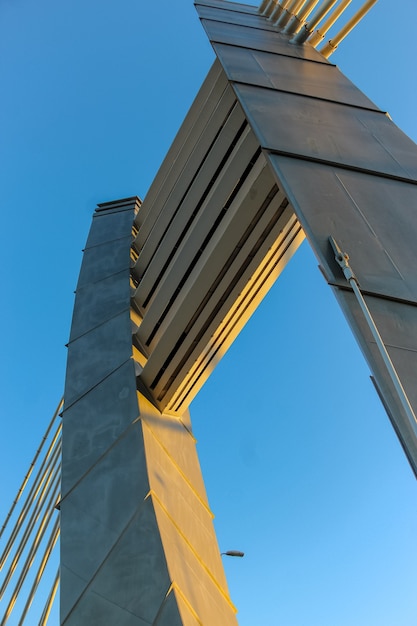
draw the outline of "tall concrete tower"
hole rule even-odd
[[[67,625],[236,625],[235,608],[230,600],[196,453],[188,409],[190,402],[306,236],[309,241],[373,372],[375,384],[413,469],[417,473],[417,391],[413,382],[417,356],[416,261],[417,147],[325,57],[310,43],[318,17],[303,25],[314,2],[262,2],[261,13],[256,7],[217,0],[202,0],[195,5],[217,57],[144,200],[130,198],[100,205],[95,213],[78,282],[69,349],[63,420],[63,450],[61,516],[61,623]],[[321,20],[335,3],[322,2]]]

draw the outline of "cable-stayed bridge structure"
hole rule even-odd
[[[61,623],[236,624],[235,610],[229,596],[196,455],[187,406],[307,234],[371,367],[376,386],[412,466],[416,468],[415,392],[412,385],[414,320],[412,244],[415,236],[415,146],[326,59],[372,3],[368,2],[319,52],[315,49],[348,3],[318,2],[263,2],[260,8],[213,0],[195,4],[217,58],[145,199],[130,198],[101,204],[95,214],[79,279],[70,340],[65,393],[62,486],[58,499],[58,437],[44,458],[49,472],[42,475],[41,496],[31,494],[27,502],[61,510]],[[41,562],[51,553],[59,531],[56,521]],[[13,593],[3,618],[5,624],[13,608]],[[53,592],[44,606],[42,619],[46,618]]]

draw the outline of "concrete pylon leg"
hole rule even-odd
[[[63,452],[61,516],[61,625],[138,625],[172,626],[206,624],[236,625],[235,609],[231,604],[200,469],[188,414],[178,417],[161,414],[136,388],[136,373],[132,350],[129,277],[131,230],[138,199],[133,198],[100,206],[95,215],[86,248],[78,285],[69,347],[63,422]]]

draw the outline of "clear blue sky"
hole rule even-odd
[[[417,560],[417,484],[369,379],[369,371],[306,243],[299,251],[191,407],[200,456],[221,549],[245,550],[245,558],[225,561],[232,599],[238,608],[239,626],[409,626],[417,623],[415,568]],[[4,517],[62,392],[73,297],[86,237],[96,203],[134,195],[143,197],[214,57],[190,0],[151,2],[140,0],[99,1],[2,0],[0,7],[0,161],[2,309],[1,408],[0,464],[1,476],[0,519]],[[331,59],[413,139],[417,139],[415,44],[416,0],[380,1]],[[363,2],[352,0],[355,9]]]

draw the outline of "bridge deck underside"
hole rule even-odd
[[[133,245],[136,260],[132,269],[134,318],[136,325],[134,340],[137,358],[141,366],[140,381],[160,410],[181,415],[305,237],[289,201],[276,181],[257,140],[220,65],[215,62],[138,213],[135,223],[138,232]]]

